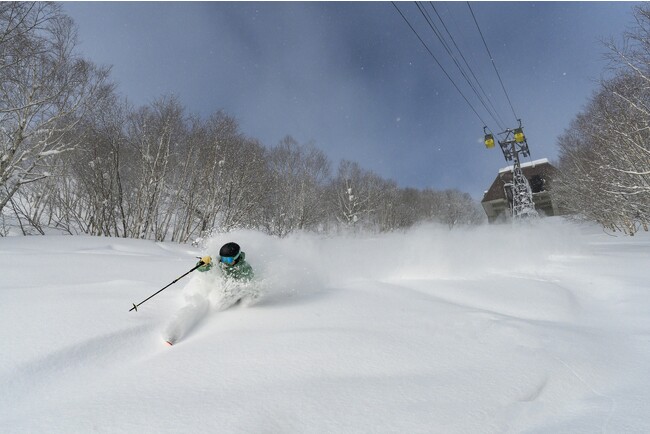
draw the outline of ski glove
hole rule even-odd
[[[203,256],[197,264],[198,265],[203,264],[197,270],[201,272],[209,271],[212,267],[211,258],[210,256]]]

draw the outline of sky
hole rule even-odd
[[[312,143],[330,158],[334,171],[341,159],[352,160],[403,187],[445,189],[456,188],[480,199],[506,162],[498,147],[487,151],[482,144],[484,122],[494,134],[502,131],[473,93],[413,2],[396,3],[430,49],[431,56],[390,2],[63,2],[64,11],[78,24],[80,52],[95,63],[112,66],[112,78],[118,85],[118,91],[139,107],[165,95],[176,95],[189,112],[207,116],[221,109],[238,119],[243,132],[270,147],[289,134],[302,144]],[[602,40],[612,38],[622,42],[623,32],[633,23],[632,2],[474,2],[471,6],[511,101],[509,105],[466,2],[434,2],[434,6],[503,121],[502,128],[515,128],[521,118],[533,159],[557,157],[556,141],[596,89],[607,64]],[[441,32],[445,32],[430,3],[423,4]],[[436,57],[470,103],[463,98],[432,57]]]
[[[253,231],[236,231],[209,239],[204,250],[181,244],[106,237],[72,236],[0,237],[0,424],[3,434],[44,433],[247,433],[650,433],[650,327],[647,283],[650,276],[650,233],[615,237],[595,225],[579,226],[553,217],[522,225],[490,225],[452,230],[435,224],[393,233],[322,236],[306,233],[279,238]],[[239,289],[235,286],[221,286],[217,268],[187,276],[130,312],[131,303],[138,303],[190,269],[202,252],[212,254],[233,237],[239,241],[256,273],[255,287],[261,293],[255,302],[222,310],[221,302]],[[164,344],[169,329],[180,332],[174,346]],[[512,257],[512,242],[534,245]],[[395,246],[409,245],[408,251],[396,258]],[[504,270],[494,258],[502,258],[509,266]],[[354,252],[354,261],[340,251]]]

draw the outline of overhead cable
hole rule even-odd
[[[473,106],[441,64],[408,20],[397,6],[395,2],[391,1],[392,5],[394,6],[397,11],[402,17],[412,31],[420,41],[430,55],[438,65],[465,101],[483,124],[483,125],[487,125]]]
[[[514,108],[504,85],[500,75],[498,71],[493,57],[491,54],[484,37],[476,18],[474,14],[469,1],[466,1],[467,4],[476,25],[482,39],[485,47],[501,85],[509,104],[515,118],[515,119],[519,119],[515,112]]]
[[[428,11],[420,3],[416,1],[416,5],[431,29],[458,69],[460,73],[485,109],[499,127],[499,128],[503,129],[503,128],[496,116],[487,105],[484,99],[473,84],[456,58],[456,57],[433,21]]]
[[[466,59],[461,49],[456,43],[455,39],[450,32],[445,23],[442,17],[438,12],[432,1],[429,3],[431,7],[440,21],[447,34],[448,35],[470,73],[476,82],[483,95],[488,102],[490,106],[500,122],[496,123],[500,125],[505,125],[505,123],[501,117],[498,111],[493,104],[491,98],[489,98],[480,81],[477,77],[472,68]]]

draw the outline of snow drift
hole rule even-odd
[[[550,219],[524,226],[485,226],[461,231],[426,225],[406,232],[379,235],[355,234],[328,237],[301,233],[281,240],[253,232],[230,233],[212,238],[203,249],[166,243],[106,238],[53,236],[0,238],[0,426],[3,432],[152,432],[299,432],[555,432],[650,432],[650,418],[646,410],[650,397],[647,367],[650,357],[650,301],[647,290],[650,237],[646,234],[633,238],[613,237],[597,229]],[[254,303],[223,309],[223,286],[202,282],[196,272],[129,313],[129,308],[191,268],[202,253],[215,255],[222,243],[238,241],[256,272],[255,290],[262,294]],[[183,325],[183,338],[173,347],[165,346],[161,337],[173,322]],[[200,295],[197,309],[182,310]]]

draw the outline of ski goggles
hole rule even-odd
[[[237,256],[231,257],[220,257],[220,262],[230,265],[234,264],[236,260],[240,257],[241,253],[241,252],[236,255]]]

